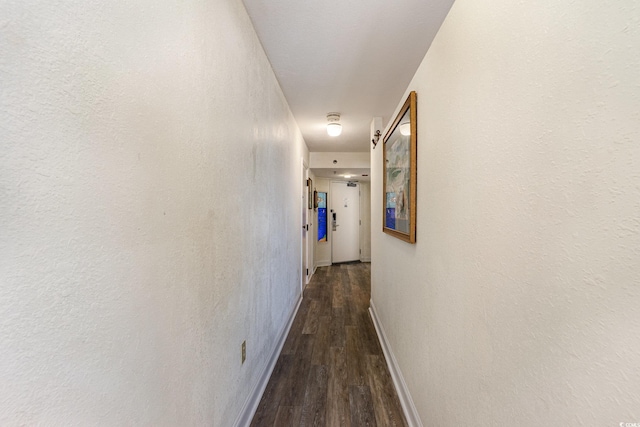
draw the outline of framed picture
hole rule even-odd
[[[318,232],[317,236],[318,242],[328,242],[327,227],[327,192],[318,192],[316,202],[317,200],[318,216]]]
[[[417,151],[417,94],[412,90],[383,140],[383,232],[410,243],[416,243],[416,217]]]
[[[313,179],[309,178],[307,179],[308,195],[307,199],[308,201],[308,208],[309,210],[313,209],[314,205],[313,191],[312,180]]]

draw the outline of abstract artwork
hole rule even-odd
[[[318,212],[318,242],[328,242],[327,235],[327,192],[318,192],[316,201]]]
[[[383,222],[383,231],[410,243],[415,243],[416,193],[417,114],[416,107],[417,97],[415,92],[411,92],[384,139],[383,167],[384,171],[383,198],[384,203]]]

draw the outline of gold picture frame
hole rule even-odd
[[[412,244],[416,242],[416,205],[417,163],[417,93],[413,90],[407,98],[384,138],[383,147],[383,232]]]

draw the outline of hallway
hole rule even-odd
[[[368,311],[370,296],[370,263],[349,263],[318,268],[304,292],[304,298],[252,422],[251,426],[308,426],[405,426],[404,416]]]

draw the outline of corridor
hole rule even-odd
[[[349,263],[318,268],[304,292],[304,297],[299,310],[252,422],[251,426],[402,426],[406,425],[400,404],[372,323],[368,311],[370,296],[370,263]]]

